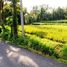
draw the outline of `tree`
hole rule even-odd
[[[46,20],[47,20],[47,15],[48,5],[46,6],[47,5],[43,5],[40,7],[40,11],[39,9],[40,13],[39,16],[38,16],[41,21]]]
[[[3,33],[5,29],[3,21],[3,0],[0,0],[0,23],[3,29]]]
[[[2,20],[2,16],[3,6],[3,2],[4,1],[0,0],[0,23]]]
[[[65,19],[67,19],[67,8],[64,10],[65,14],[64,15]]]
[[[16,10],[16,4],[17,4],[16,0],[12,0],[13,10],[13,22],[12,26],[13,30],[13,36],[14,38],[18,37],[17,28],[17,21]]]
[[[23,13],[22,8],[23,8],[22,4],[22,0],[20,0],[20,8],[21,12],[20,10],[21,16],[21,22],[22,28],[23,38],[24,36],[24,24],[23,17]]]
[[[64,9],[63,9],[59,7],[57,10],[57,14],[58,20],[60,20],[64,19]]]

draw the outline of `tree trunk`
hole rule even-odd
[[[16,0],[12,0],[13,4],[13,37],[16,38],[18,37],[17,28],[17,21],[16,10]]]
[[[22,4],[22,0],[20,0],[20,12],[21,20],[22,32],[23,38],[24,36],[24,23],[23,18],[23,14],[22,7],[23,9]]]

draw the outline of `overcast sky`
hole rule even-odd
[[[53,8],[56,8],[60,6],[61,7],[67,7],[67,0],[22,0],[23,2],[23,6],[27,8],[29,10],[31,10],[33,6],[39,5],[37,6],[44,4],[48,5]]]

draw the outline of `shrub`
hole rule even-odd
[[[67,44],[65,44],[62,49],[61,52],[61,56],[62,58],[67,60]]]
[[[10,31],[8,29],[4,29],[4,30],[1,35],[2,39],[6,40],[10,39]]]
[[[52,44],[50,42],[46,42],[44,43],[41,38],[38,37],[34,35],[28,35],[27,33],[27,36],[31,39],[27,39],[29,40],[28,44],[30,45],[29,47],[36,50],[41,52],[45,54],[47,54],[51,56],[52,55],[58,58],[59,56],[57,55],[60,55],[56,52],[54,47],[48,46]],[[30,43],[31,44],[29,44],[29,43]],[[60,48],[60,47],[59,46],[59,48]]]

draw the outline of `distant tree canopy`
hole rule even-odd
[[[41,7],[36,6],[34,7],[33,8],[29,13],[26,8],[23,8],[23,16],[24,22],[25,24],[29,24],[33,22],[45,21],[52,20],[63,20],[67,19],[67,8],[62,8],[58,7],[57,9],[52,9],[51,13],[50,11],[48,11],[50,8],[46,6],[46,7],[41,6]],[[13,15],[13,14],[12,10],[13,12],[12,3],[8,4],[10,3],[8,3],[4,5],[3,9],[3,13],[5,20],[7,20],[5,19]],[[20,6],[18,2],[16,5],[16,12],[17,10],[16,15],[17,13],[16,17],[17,15],[17,19],[16,19],[19,25],[20,23],[21,25],[20,20]],[[6,21],[4,22],[8,23]]]

